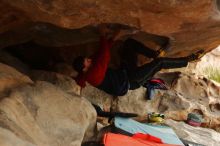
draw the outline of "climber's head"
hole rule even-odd
[[[79,57],[75,58],[72,65],[73,67],[78,73],[87,72],[90,67],[91,67],[92,63],[92,59],[88,57],[82,56],[77,56]]]

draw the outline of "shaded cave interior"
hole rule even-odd
[[[88,26],[78,29],[67,29],[55,26],[48,24],[41,23],[30,26],[36,30],[30,32],[33,34],[28,34],[29,32],[25,32],[21,37],[25,34],[32,36],[27,39],[20,41],[19,36],[15,36],[15,40],[10,44],[3,48],[2,50],[17,58],[31,69],[35,69],[51,71],[56,71],[55,66],[61,63],[71,65],[75,57],[80,55],[85,56],[90,56],[94,54],[100,47],[99,43],[99,39],[98,26]],[[112,33],[117,29],[121,29],[123,34],[121,38],[115,42],[111,50],[111,58],[110,67],[120,67],[120,59],[123,54],[122,53],[123,43],[126,38],[133,38],[139,41],[148,47],[155,50],[159,48],[161,42],[169,40],[169,38],[165,36],[161,36],[144,32],[138,30],[138,33],[132,34],[131,32],[137,31],[137,29],[129,26],[118,24],[106,24]],[[138,59],[137,65],[143,64],[149,61],[149,58],[139,54]],[[6,35],[9,36],[14,34],[9,31]],[[20,31],[17,35],[23,31],[22,29],[15,32]],[[4,63],[8,63],[1,60]]]

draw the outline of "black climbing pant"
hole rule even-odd
[[[128,38],[124,43],[124,53],[125,53],[122,58],[124,62],[126,62],[124,65],[127,72],[128,77],[130,84],[130,90],[138,88],[142,85],[148,80],[153,77],[155,73],[156,73],[162,69],[167,69],[178,68],[187,66],[188,61],[188,57],[174,58],[157,58],[158,54],[160,53],[149,48],[143,44],[131,38]],[[136,53],[139,53],[145,55],[145,56],[150,58],[154,58],[155,59],[151,62],[146,64],[140,67],[137,67],[136,62],[137,62]],[[164,37],[163,39],[162,37],[162,42],[161,47],[167,47],[169,40]],[[154,39],[158,39],[158,37],[154,36]]]
[[[123,48],[125,52],[134,53],[132,54],[139,53],[151,58],[156,58],[158,55],[159,54],[155,51],[149,48],[143,44],[139,42],[134,39],[130,38],[129,38],[125,40]]]
[[[188,62],[188,57],[182,57],[180,58],[158,58],[149,63],[146,64],[140,67],[136,67],[136,69],[134,70],[127,70],[128,77],[130,84],[130,89],[133,90],[140,87],[142,85],[148,80],[154,76],[154,74],[155,74],[162,69],[167,69],[178,68],[187,66]]]
[[[102,82],[97,88],[115,96],[122,96],[126,94],[128,90],[128,89],[133,90],[138,88],[146,83],[149,79],[153,77],[155,73],[156,73],[162,69],[167,69],[184,67],[187,65],[188,61],[188,57],[176,58],[157,58],[158,54],[158,52],[146,47],[141,43],[133,39],[127,39],[125,42],[124,47],[130,49],[130,51],[134,51],[142,54],[146,56],[154,59],[153,61],[144,65],[140,67],[136,67],[138,66],[134,63],[133,65],[135,66],[127,65],[129,61],[133,62],[134,61],[132,57],[133,56],[128,56],[125,61],[125,67],[123,63],[121,69],[114,69],[108,68],[106,72],[104,80]],[[129,55],[133,55],[134,53],[133,54],[129,54]]]
[[[130,38],[126,40],[125,41],[123,45],[122,51],[120,57],[121,55],[121,64],[124,66],[126,66],[126,69],[131,70],[133,70],[137,65],[137,53],[142,54],[150,58],[156,58],[158,56],[157,52],[145,46],[141,43],[131,38]]]

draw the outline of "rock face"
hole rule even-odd
[[[127,37],[133,37],[153,49],[157,49],[158,47],[151,47],[151,37],[148,36],[153,34],[160,38],[164,36],[169,38],[171,42],[171,49],[167,52],[166,56],[171,57],[177,57],[189,55],[193,52],[203,49],[207,52],[217,47],[220,43],[220,0],[189,0],[185,1],[181,0],[152,1],[140,0],[135,1],[131,0],[121,0],[123,1],[109,0],[104,1],[98,0],[82,0],[80,1],[68,0],[63,1],[59,0],[48,1],[44,0],[34,0],[30,1],[18,0],[0,0],[0,49],[13,49],[20,45],[27,45],[32,42],[30,49],[34,48],[45,51],[46,58],[55,57],[47,50],[52,50],[62,56],[62,61],[70,63],[76,55],[92,55],[99,46],[99,36],[97,30],[97,26],[101,23],[108,23],[114,31],[117,25],[129,31],[138,30],[137,34],[127,35],[120,39],[124,40]],[[0,145],[25,145],[29,146],[38,145],[66,145],[78,146],[84,141],[91,137],[95,126],[96,114],[89,101],[102,105],[107,109],[111,108],[117,111],[135,112],[145,116],[147,112],[153,111],[165,113],[166,117],[176,120],[185,120],[188,112],[197,112],[203,115],[205,122],[203,126],[219,130],[220,120],[220,99],[219,101],[220,86],[204,78],[200,78],[183,74],[169,74],[173,78],[169,78],[167,82],[172,90],[166,92],[158,91],[153,101],[146,101],[144,98],[146,89],[142,88],[130,92],[126,95],[121,97],[115,98],[90,86],[82,90],[82,94],[85,98],[77,96],[79,90],[74,81],[69,77],[55,73],[43,71],[30,71],[29,66],[15,67],[20,71],[27,73],[30,78],[10,67],[0,63]],[[16,59],[1,53],[1,62],[6,62],[10,65],[15,66],[19,66],[23,63],[16,63]],[[117,60],[117,47],[114,47],[111,52],[113,61]],[[72,71],[64,73],[67,75],[72,75]],[[37,57],[38,61],[44,58]],[[32,58],[29,53],[27,57]],[[32,52],[33,56],[38,55]]]
[[[204,77],[199,77],[195,75],[190,75],[182,73],[172,73],[165,73],[159,76],[164,77],[171,77],[169,78],[163,78],[171,89],[167,91],[163,91],[157,90],[153,100],[146,100],[145,98],[146,88],[140,88],[134,91],[130,91],[124,96],[118,97],[113,100],[114,98],[105,93],[96,89],[95,90],[91,87],[87,87],[87,89],[83,89],[84,96],[92,101],[92,102],[97,103],[106,107],[111,107],[114,111],[131,112],[137,113],[142,116],[146,116],[147,113],[152,112],[157,112],[164,113],[168,119],[173,119],[179,121],[185,121],[189,112],[195,112],[201,114],[204,119],[203,127],[208,127],[219,131],[220,113],[220,107],[219,109],[220,101],[219,95],[220,93],[220,85],[209,80]]]
[[[73,94],[80,95],[80,88],[72,78],[68,76],[64,76],[64,75],[53,72],[49,72],[40,70],[33,70],[31,73],[31,78],[35,81],[46,81],[51,83],[60,88],[66,92],[70,94]]]
[[[10,92],[11,88],[13,88],[17,87],[22,86],[29,83],[33,83],[30,78],[24,75],[13,68],[1,63],[0,64],[0,93],[0,97],[8,96],[6,95]]]
[[[194,142],[208,146],[215,146],[219,145],[220,141],[219,136],[220,138],[220,133],[217,132],[211,129],[207,129],[198,127],[193,127],[184,123],[185,122],[178,122],[171,120],[167,120],[166,123],[167,124],[171,126],[174,129],[178,136],[182,138],[183,139]]]
[[[85,33],[87,37],[83,37],[83,31],[80,33],[66,29],[61,29],[61,31],[51,30],[49,27],[53,28],[55,26],[47,25],[39,27],[38,23],[34,22],[44,22],[67,28],[74,29],[81,28],[85,26],[93,26],[102,23],[115,23],[132,27],[134,27],[144,32],[170,37],[173,50],[168,53],[168,56],[183,56],[200,49],[204,49],[208,51],[215,48],[220,42],[219,36],[220,26],[219,0],[208,0],[204,1],[196,0],[183,1],[179,0],[157,1],[145,1],[141,0],[135,1],[115,1],[109,0],[105,1],[83,0],[79,2],[72,0],[61,1],[59,0],[48,1],[38,0],[29,1],[17,0],[15,1],[1,0],[0,6],[2,7],[1,11],[3,16],[0,19],[1,32],[4,32],[14,30],[13,32],[0,35],[0,39],[6,40],[9,45],[21,43],[29,39],[38,40],[37,42],[41,44],[48,44],[53,45],[52,41],[66,46],[78,41],[74,40],[80,38],[85,42],[97,36],[91,31]],[[45,42],[44,39],[39,39],[43,36],[39,34],[43,31],[50,39],[49,42]],[[57,36],[61,35],[60,32],[66,33],[66,37],[62,39],[58,39]],[[80,37],[67,37],[75,34]],[[17,33],[19,29],[23,33]],[[29,27],[33,25],[37,27]],[[144,41],[144,36],[141,37]]]
[[[80,146],[82,141],[85,141],[89,139],[93,136],[96,125],[96,113],[92,105],[86,99],[75,95],[69,94],[57,86],[57,87],[47,82],[39,81],[34,83],[27,76],[23,75],[12,68],[3,64],[0,65],[1,73],[1,84],[0,117],[0,144],[6,146],[18,145],[31,146],[37,145],[48,146],[52,145],[56,146],[60,145],[71,146]],[[2,94],[6,91],[7,89],[7,94]]]
[[[127,95],[115,98],[89,85],[82,90],[82,94],[85,98],[78,96],[79,92],[78,86],[70,77],[52,72],[34,70],[30,72],[30,78],[20,73],[7,65],[1,64],[1,80],[4,79],[11,82],[5,82],[1,86],[0,115],[0,144],[10,146],[18,144],[30,146],[39,145],[66,145],[79,146],[81,142],[89,139],[93,136],[96,123],[96,114],[94,109],[88,101],[101,105],[105,110],[111,109],[116,111],[133,112],[145,117],[148,112],[157,112],[164,113],[167,119],[173,119],[179,121],[185,121],[189,112],[196,112],[202,115],[204,119],[203,127],[208,127],[219,131],[220,117],[219,107],[220,103],[219,95],[220,89],[219,85],[210,81],[203,77],[199,77],[195,75],[188,75],[180,72],[174,73],[164,73],[156,75],[164,79],[170,88],[170,91],[157,91],[153,100],[148,101],[144,98],[146,90],[144,87],[133,91],[129,91]],[[180,137],[203,144],[201,140],[196,139],[197,135],[184,125],[187,132],[180,133]],[[207,134],[206,138],[216,138]],[[189,132],[188,136],[184,135]],[[213,143],[218,142],[216,139]],[[174,128],[178,127],[178,123],[175,127]]]
[[[168,109],[172,109],[174,111],[172,112],[167,112],[170,114],[166,114],[170,117],[176,117],[175,120],[181,120],[186,119],[187,113],[190,112],[196,112],[202,115],[205,120],[205,122],[204,126],[205,126],[216,129],[218,132],[219,130],[219,124],[220,114],[219,110],[220,100],[219,96],[220,90],[220,85],[211,81],[204,77],[191,76],[187,75],[181,75],[176,81],[173,87],[173,88],[176,92],[173,97],[176,97],[172,99],[164,99],[164,103],[161,104],[163,104],[168,102],[173,103],[173,107],[167,104]]]

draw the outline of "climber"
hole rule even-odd
[[[77,57],[72,64],[74,69],[78,72],[78,76],[75,79],[78,85],[80,85],[83,89],[86,85],[86,81],[95,87],[106,92],[106,93],[110,94],[114,96],[122,96],[126,94],[128,90],[133,90],[138,88],[141,86],[147,86],[147,81],[153,77],[155,73],[156,73],[162,69],[178,68],[187,66],[188,62],[198,59],[202,55],[204,54],[203,49],[187,57],[175,58],[162,58],[161,56],[165,51],[169,45],[169,40],[159,50],[155,51],[145,46],[141,43],[131,38],[125,40],[124,45],[125,50],[133,49],[139,53],[141,53],[146,56],[154,59],[151,62],[135,68],[129,69],[125,62],[122,68],[114,69],[108,67],[110,60],[110,50],[112,46],[113,42],[118,36],[119,33],[115,33],[111,39],[107,39],[107,30],[104,26],[100,31],[101,33],[100,42],[101,46],[97,53],[93,57],[89,57],[81,56]]]

